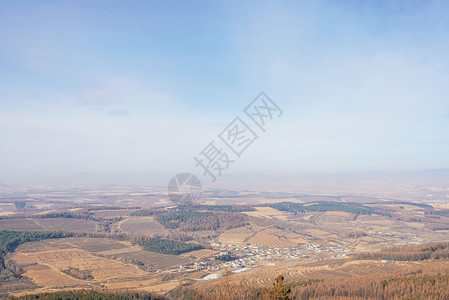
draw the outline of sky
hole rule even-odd
[[[218,136],[235,117],[240,116],[250,126],[255,126],[242,110],[263,90],[283,111],[282,116],[271,119],[265,132],[257,131],[259,137],[228,167],[227,174],[284,174],[332,172],[405,171],[409,170],[449,168],[449,3],[445,1],[349,1],[194,1],[0,1],[0,181],[7,181],[10,174],[40,173],[45,174],[86,173],[202,172],[193,159],[212,141],[220,142]],[[222,151],[229,151],[222,143]]]

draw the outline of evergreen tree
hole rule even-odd
[[[270,299],[275,300],[286,300],[290,299],[290,297],[291,289],[285,285],[284,281],[284,277],[282,274],[278,274],[275,278],[275,280],[273,284],[273,287],[269,289],[268,294],[269,292]]]

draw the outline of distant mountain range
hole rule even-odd
[[[281,174],[277,173],[241,174],[230,172],[226,174],[214,185],[207,181],[208,178],[198,175],[203,184],[211,188],[256,187],[262,189],[268,183],[276,187],[276,183],[283,185],[295,186],[297,183],[318,181],[355,182],[373,180],[449,180],[449,168],[444,168],[440,169],[435,169],[395,172],[382,171],[334,173],[315,173]],[[0,180],[8,178],[8,182],[12,185],[40,184],[47,185],[92,185],[108,187],[113,186],[129,185],[134,186],[154,186],[165,188],[171,177],[176,174],[157,172],[144,172],[140,173],[128,172],[94,173],[88,172],[77,172],[57,175],[41,173],[0,174]],[[12,186],[0,183],[0,187],[6,188]]]
[[[267,173],[255,174],[246,174],[248,175],[238,174],[230,175],[229,178],[266,179],[264,180],[277,179],[313,180],[359,180],[382,179],[406,179],[421,178],[436,179],[449,178],[449,168],[438,169],[418,170],[397,172],[379,171],[374,171],[354,173],[346,172],[348,173],[313,173],[280,175]]]

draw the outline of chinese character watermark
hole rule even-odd
[[[236,117],[219,135],[219,137],[238,157],[259,137],[240,117]]]
[[[194,158],[196,168],[200,168],[203,176],[208,176],[213,183],[243,154],[243,152],[259,138],[257,131],[266,132],[266,127],[270,121],[283,115],[283,112],[280,107],[262,91],[243,111],[244,113],[243,118],[237,115],[222,132],[218,134],[218,142],[214,140],[208,143]],[[198,178],[190,173],[180,173],[171,179],[168,186],[168,195],[171,201],[177,205],[182,206],[186,206],[194,204],[200,198],[202,190],[201,183]],[[187,185],[187,190],[181,186]],[[226,147],[219,146],[220,142]],[[254,129],[250,125],[255,127]]]
[[[209,175],[214,183],[216,180],[216,176],[213,174],[217,174],[220,178],[223,170],[228,170],[230,163],[234,162],[234,160],[230,160],[228,154],[221,149],[219,149],[214,145],[212,140],[199,154],[201,158],[193,157],[196,162],[196,167],[201,167],[204,171],[203,175]]]
[[[283,112],[264,92],[261,92],[244,110],[247,116],[251,118],[259,127],[263,131],[265,131],[266,122],[273,119],[273,117],[278,117],[282,116]]]

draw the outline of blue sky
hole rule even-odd
[[[257,142],[252,145],[228,172],[233,173],[274,173],[394,171],[449,167],[449,4],[444,1],[250,1],[238,1],[1,1],[0,6],[0,174],[31,172],[53,173],[78,172],[173,172],[195,171],[193,159],[261,91],[265,91],[284,111],[282,118],[275,120]]]

